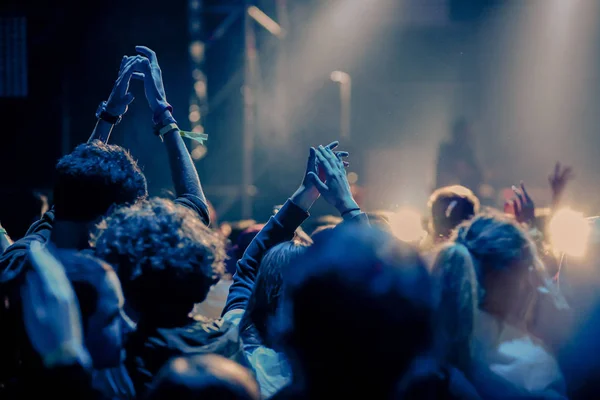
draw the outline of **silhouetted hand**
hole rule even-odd
[[[535,221],[535,205],[533,201],[527,192],[525,186],[523,182],[521,182],[520,189],[515,186],[512,186],[512,189],[515,194],[515,198],[510,201],[510,205],[512,205],[514,215],[518,222],[522,223],[526,223],[532,226]],[[505,205],[505,211],[508,209]]]
[[[143,79],[146,98],[151,109],[155,116],[169,107],[166,97],[161,70],[158,64],[156,53],[147,47],[143,46],[136,46],[136,51],[143,55],[140,69],[135,73],[134,77],[137,79]]]
[[[106,111],[110,114],[116,116],[120,116],[126,113],[128,107],[134,99],[134,97],[129,91],[129,86],[132,76],[137,69],[139,69],[144,58],[139,56],[128,57],[124,56],[121,63],[118,77],[106,104]]]
[[[338,209],[338,211],[342,214],[349,210],[359,208],[352,195],[350,185],[347,179],[344,162],[328,147],[319,146],[315,151],[319,173],[324,173],[325,181],[316,173],[311,170],[308,174],[312,182],[326,201]]]
[[[326,179],[324,170],[318,168],[316,150],[311,147],[310,149],[305,172],[301,186],[297,190],[292,197],[292,201],[297,205],[306,211],[308,211],[314,202],[319,198],[320,194],[310,177],[310,173],[318,175],[321,180],[325,181]],[[350,154],[347,152],[335,152],[336,157],[341,161],[343,157],[346,157]],[[339,141],[334,141],[325,147],[331,151],[339,145]],[[345,167],[349,165],[346,161],[342,161]]]
[[[38,242],[33,242],[30,247],[29,256],[33,269],[27,273],[25,282],[22,288],[23,316],[25,328],[34,349],[39,353],[47,367],[58,365],[68,365],[77,362],[87,364],[89,359],[83,344],[81,321],[78,302],[72,287],[59,261],[45,248]]]
[[[557,162],[555,166],[554,172],[549,177],[549,183],[551,188],[552,196],[552,207],[556,208],[560,202],[567,184],[571,180],[574,178],[574,175],[571,167],[567,167],[561,168],[560,162]]]

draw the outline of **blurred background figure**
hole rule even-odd
[[[476,153],[475,136],[469,121],[462,117],[456,121],[452,127],[451,136],[445,141],[440,144],[437,161],[436,176],[436,188],[452,185],[462,185],[476,193],[484,182],[484,175]]]
[[[173,358],[158,373],[145,399],[150,400],[169,400],[173,399],[188,400],[221,399],[226,400],[259,400],[260,396],[257,384],[250,371],[232,361],[214,354]]]

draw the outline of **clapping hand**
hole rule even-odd
[[[83,344],[81,321],[78,302],[72,287],[59,261],[45,248],[38,242],[33,242],[30,247],[29,256],[33,269],[28,272],[22,289],[23,315],[25,328],[34,349],[39,353],[47,367],[52,367],[58,365],[69,365],[78,362],[85,365],[89,364],[89,358]]]
[[[134,97],[129,91],[129,86],[131,78],[136,70],[139,69],[144,59],[143,57],[137,56],[130,57],[124,56],[121,62],[118,78],[106,103],[106,111],[113,116],[121,116],[126,113],[128,107],[134,99]]]
[[[139,70],[134,74],[134,78],[143,80],[146,98],[154,116],[157,117],[162,113],[171,107],[167,101],[162,77],[162,73],[158,63],[156,53],[148,47],[142,46],[136,46],[136,51],[143,55]]]
[[[319,174],[313,171],[308,172],[308,176],[314,185],[326,201],[338,209],[339,212],[343,215],[353,210],[358,210],[359,208],[352,195],[350,185],[347,179],[344,163],[340,157],[333,152],[331,148],[320,146],[315,152],[319,171]]]
[[[305,172],[302,183],[292,197],[292,201],[298,206],[306,211],[308,211],[313,204],[320,196],[319,190],[315,186],[310,174],[318,175],[323,181],[326,180],[325,172],[323,168],[318,168],[317,157],[317,150],[311,147],[310,149]],[[326,148],[333,152],[334,149],[339,145],[339,141],[335,141],[326,146]],[[349,153],[341,151],[335,153],[339,160],[349,155]],[[350,165],[347,162],[341,161],[346,166]]]

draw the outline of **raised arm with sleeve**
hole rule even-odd
[[[251,295],[262,259],[268,250],[280,243],[291,240],[296,230],[309,216],[308,212],[320,195],[309,175],[314,172],[319,180],[319,175],[317,171],[316,150],[311,148],[303,181],[299,188],[283,206],[276,215],[272,217],[252,241],[243,255],[242,259],[238,261],[236,270],[226,303],[222,313],[223,316],[230,311],[240,309],[245,309],[247,302]],[[334,142],[325,147],[332,151],[339,143]],[[339,159],[348,155],[345,151],[335,153]]]
[[[201,185],[197,171],[186,146],[182,138],[176,121],[171,114],[172,108],[167,101],[162,77],[162,73],[158,63],[156,53],[152,50],[144,46],[136,46],[136,51],[144,56],[138,70],[133,76],[137,79],[143,79],[146,97],[153,114],[154,129],[159,131],[166,147],[173,181],[177,198],[175,202],[191,209],[197,213],[207,226],[210,222],[209,217],[208,204]]]
[[[93,131],[87,143],[97,140],[107,143],[111,134],[113,127],[119,123],[122,117],[127,111],[129,105],[134,99],[133,95],[128,91],[131,78],[135,70],[144,59],[138,56],[129,57],[124,56],[121,63],[119,74],[108,100],[106,102],[102,102],[96,113],[97,122]]]

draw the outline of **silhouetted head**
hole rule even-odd
[[[463,222],[468,220],[478,213],[480,208],[480,202],[473,192],[464,186],[455,185],[453,186],[448,186],[437,189],[429,198],[428,207],[430,211],[430,232],[437,238],[447,238],[457,226]]]
[[[374,399],[387,396],[392,392],[396,381],[413,361],[414,357],[432,346],[432,285],[424,264],[415,249],[399,241],[389,234],[376,229],[358,226],[343,226],[326,235],[312,246],[289,268],[284,271],[284,297],[278,313],[276,330],[294,370],[294,380],[302,384],[308,395],[330,393],[342,395],[361,392],[368,388]]]
[[[119,208],[101,222],[95,244],[96,255],[114,266],[119,276],[127,301],[142,318],[155,318],[159,319],[173,315],[187,315],[192,309],[194,304],[204,301],[211,286],[218,281],[223,272],[224,249],[222,239],[202,223],[198,215],[192,211],[169,200],[154,198],[134,205]]]
[[[96,140],[90,143],[82,144],[76,147],[74,151],[60,159],[56,166],[56,179],[54,187],[53,202],[57,219],[72,222],[88,222],[93,221],[102,216],[114,205],[132,204],[147,196],[147,190],[146,179],[135,161],[125,149],[119,146],[106,144]]]
[[[243,317],[240,323],[240,332],[245,336],[250,336],[250,340],[256,340],[261,343],[271,347],[268,331],[268,326],[271,320],[275,315],[279,306],[282,292],[283,280],[282,273],[301,256],[306,252],[307,246],[294,241],[290,241],[278,244],[267,252],[261,262],[252,294],[249,300]]]
[[[260,393],[257,384],[250,371],[233,361],[214,354],[174,357],[157,374],[145,398],[147,400],[199,400],[212,399],[235,400],[260,400]]]
[[[123,357],[123,334],[129,327],[130,322],[123,312],[124,299],[119,280],[115,272],[107,263],[92,256],[68,250],[59,250],[55,253],[61,262],[77,296],[81,312],[83,330],[85,341],[85,345],[89,352],[95,369],[111,368],[119,366]]]

